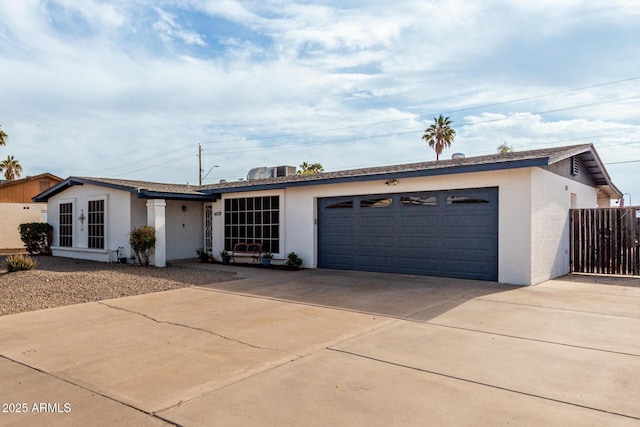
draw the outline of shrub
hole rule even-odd
[[[149,258],[155,245],[156,240],[154,227],[149,226],[142,226],[131,231],[129,242],[137,258],[140,265],[147,266],[149,265]]]
[[[290,252],[287,256],[287,258],[285,264],[286,267],[292,269],[296,269],[296,270],[301,268],[303,262],[301,258],[297,256],[298,255],[294,252]]]
[[[36,266],[36,261],[27,255],[13,255],[6,258],[4,262],[5,267],[9,272],[24,271],[31,270]]]
[[[50,246],[53,238],[53,227],[47,223],[42,223],[35,222],[31,223],[26,223],[20,224],[18,228],[19,230],[21,239],[24,243],[29,254],[51,254]]]
[[[208,262],[209,260],[209,255],[205,249],[201,247],[196,250],[197,256],[199,258],[200,262]]]

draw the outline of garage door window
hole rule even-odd
[[[401,202],[403,206],[438,206],[437,196],[408,196],[401,198]]]
[[[386,208],[392,206],[392,198],[368,198],[360,200],[360,208]]]
[[[328,209],[340,209],[353,208],[353,200],[348,200],[350,201],[344,201],[331,204],[325,207]]]
[[[489,200],[482,198],[478,198],[463,196],[451,196],[447,197],[447,203],[448,205],[455,204],[470,204],[485,203],[489,203]]]

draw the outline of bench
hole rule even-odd
[[[235,257],[251,257],[254,263],[259,263],[262,253],[262,244],[258,243],[238,243],[234,245],[233,251],[230,254],[232,262],[236,263]]]

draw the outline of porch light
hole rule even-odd
[[[398,181],[395,179],[390,179],[385,182],[385,185],[390,186],[394,186],[398,185]]]

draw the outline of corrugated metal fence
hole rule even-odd
[[[625,208],[574,209],[570,210],[571,223],[571,272],[629,275],[640,275],[640,218],[638,217],[639,209],[631,207]]]

